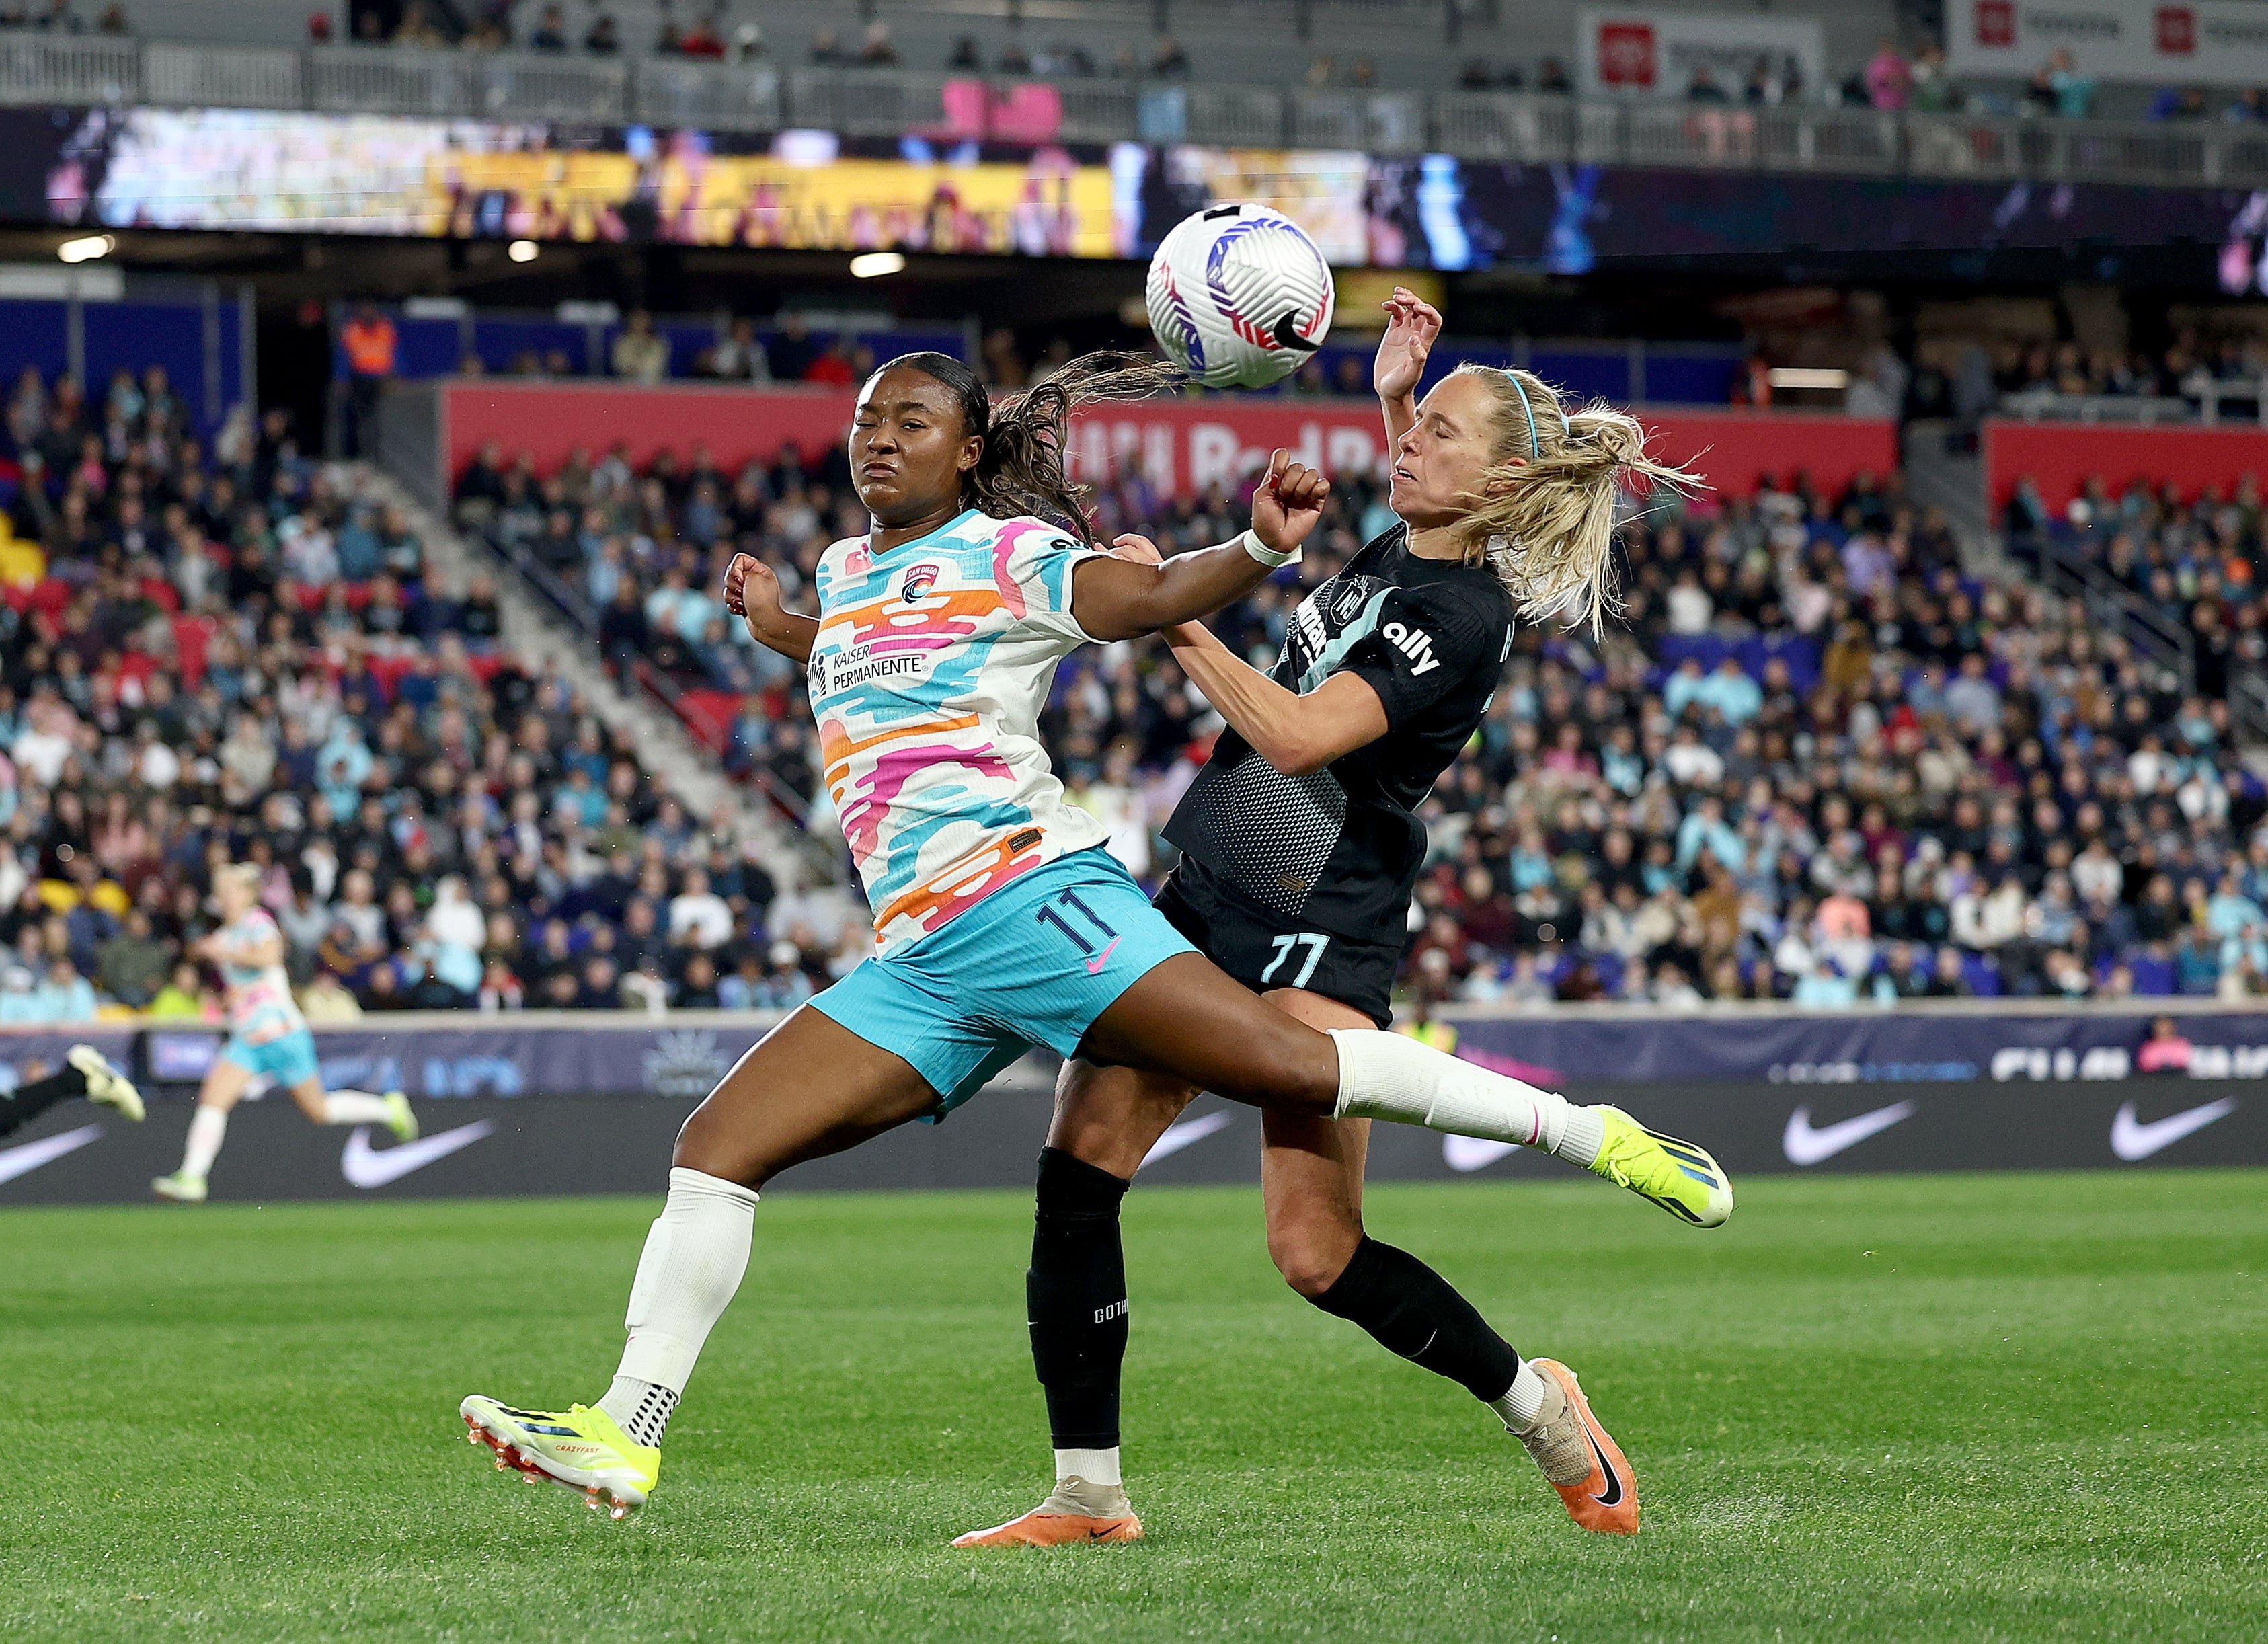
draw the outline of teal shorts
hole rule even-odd
[[[286,1089],[294,1088],[308,1079],[320,1076],[315,1044],[311,1032],[303,1027],[272,1041],[254,1044],[232,1034],[221,1052],[224,1058],[253,1073],[265,1076]]]
[[[812,1006],[859,1037],[908,1061],[941,1097],[934,1117],[942,1117],[1036,1043],[1072,1057],[1092,1023],[1142,976],[1167,958],[1197,951],[1151,904],[1131,876],[1107,851],[1094,848],[1071,853],[1026,874],[907,947],[864,961],[848,976],[812,999]]]

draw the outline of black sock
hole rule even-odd
[[[1033,1257],[1027,1278],[1028,1318],[1035,1369],[1046,1397],[1053,1445],[1058,1449],[1110,1449],[1119,1444],[1120,1376],[1128,1338],[1127,1295],[1117,1212],[1130,1183],[1049,1146],[1040,1154]]]
[[[1344,1272],[1326,1292],[1312,1299],[1320,1309],[1360,1325],[1389,1351],[1459,1383],[1484,1403],[1502,1397],[1509,1389],[1521,1364],[1517,1354],[1447,1281],[1410,1253],[1366,1236]]]
[[[0,1135],[4,1135],[28,1123],[57,1102],[85,1095],[86,1089],[85,1077],[77,1068],[66,1065],[60,1072],[18,1085],[11,1091],[0,1095]]]

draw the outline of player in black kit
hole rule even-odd
[[[1389,990],[1409,943],[1408,912],[1426,844],[1415,809],[1477,727],[1497,686],[1517,616],[1596,626],[1612,601],[1609,562],[1616,491],[1636,479],[1688,485],[1692,477],[1648,460],[1637,423],[1603,405],[1572,410],[1531,373],[1463,366],[1415,402],[1440,314],[1397,288],[1373,372],[1395,458],[1389,500],[1402,523],[1371,542],[1298,608],[1280,660],[1266,675],[1243,663],[1200,624],[1166,630],[1176,657],[1229,724],[1165,831],[1184,853],[1155,903],[1210,959],[1297,1019],[1321,1028],[1389,1025]],[[1415,1257],[1366,1236],[1359,1213],[1368,1122],[1264,1112],[1263,1190],[1270,1252],[1289,1284],[1320,1308],[1359,1323],[1389,1349],[1465,1386],[1521,1437],[1580,1525],[1614,1534],[1637,1530],[1636,1480],[1564,1365],[1522,1360],[1447,1281]],[[1118,1393],[1127,1323],[1118,1205],[1143,1157],[1197,1091],[1155,1073],[1067,1064],[1041,1167],[1033,1264],[1027,1279],[1033,1348],[1057,1445],[1057,1488],[1035,1512],[955,1544],[990,1546],[1139,1538],[1118,1467]],[[1570,1128],[1560,1154],[1588,1161],[1602,1139]],[[1593,1109],[1606,1141],[1635,1123],[1614,1110]],[[1729,1191],[1698,1214],[1678,1213],[1708,1226],[1730,1210]],[[1139,539],[1120,539],[1121,552],[1155,552]]]
[[[39,1073],[0,1093],[0,1138],[26,1125],[58,1102],[80,1098],[114,1108],[129,1119],[140,1122],[145,1110],[136,1087],[93,1046],[81,1043],[68,1048],[63,1066],[53,1074]]]

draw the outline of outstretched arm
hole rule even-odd
[[[1377,690],[1359,675],[1343,672],[1330,675],[1314,690],[1304,695],[1292,691],[1242,660],[1201,623],[1175,626],[1167,636],[1176,660],[1225,719],[1268,763],[1285,775],[1297,776],[1314,771],[1384,735],[1390,726]]]
[[[1434,341],[1443,325],[1440,312],[1405,288],[1396,286],[1383,305],[1389,320],[1373,362],[1373,383],[1383,409],[1389,453],[1415,424],[1417,414],[1416,391]]]
[[[725,606],[733,615],[742,618],[752,638],[800,665],[807,665],[819,628],[817,619],[785,611],[777,579],[770,566],[749,554],[736,554],[725,574],[723,594]]]
[[[1248,593],[1284,562],[1281,558],[1260,559],[1239,541],[1178,556],[1161,563],[1145,564],[1115,555],[1083,560],[1073,573],[1071,615],[1086,635],[1103,641],[1139,637],[1219,609]],[[1320,519],[1329,484],[1318,472],[1290,461],[1287,452],[1273,452],[1268,473],[1254,496],[1251,535],[1270,556],[1288,556],[1300,545]]]
[[[1271,766],[1286,775],[1306,775],[1384,735],[1390,726],[1377,689],[1356,674],[1334,674],[1313,692],[1303,695],[1289,689],[1241,659],[1200,623],[1189,622],[1163,630],[1176,660],[1223,717]],[[1116,554],[1138,563],[1157,563],[1155,545],[1137,534],[1116,538]]]

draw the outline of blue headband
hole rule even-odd
[[[1540,460],[1540,445],[1529,396],[1526,388],[1508,369],[1505,373],[1519,391],[1530,438],[1532,456]],[[1555,391],[1552,396],[1554,407],[1559,413],[1562,422],[1564,438],[1572,432],[1567,413]]]

